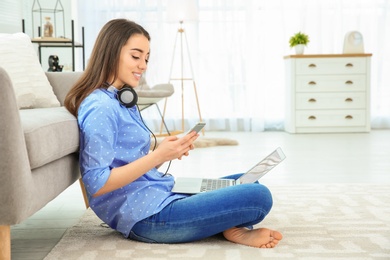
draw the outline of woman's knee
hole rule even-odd
[[[237,185],[242,187],[238,188],[242,191],[236,196],[239,196],[240,203],[242,212],[246,212],[245,215],[246,218],[244,222],[237,225],[238,227],[245,226],[249,226],[254,225],[262,221],[268,214],[271,210],[273,203],[272,196],[270,190],[265,186],[261,184],[255,183],[257,184],[249,184]]]
[[[257,206],[257,207],[261,208],[265,215],[269,213],[271,209],[273,204],[273,200],[271,192],[267,187],[261,184],[252,184],[247,187],[250,192],[249,196],[252,196],[252,200]]]

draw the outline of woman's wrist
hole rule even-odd
[[[165,159],[160,155],[159,151],[155,150],[153,152],[149,153],[150,159],[152,162],[154,167],[159,168],[165,161]]]

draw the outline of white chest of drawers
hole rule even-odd
[[[320,133],[353,132],[370,132],[370,64],[371,54],[330,54],[328,55],[291,55],[285,57],[286,85],[286,106],[285,131],[292,133]]]

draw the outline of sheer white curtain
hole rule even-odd
[[[302,0],[298,1],[282,0],[198,0],[199,18],[197,22],[184,24],[200,105],[203,120],[207,122],[207,130],[260,131],[272,129],[283,130],[285,102],[285,81],[283,56],[293,54],[293,50],[288,47],[288,40],[292,34],[301,31],[309,35],[310,42],[304,53],[316,54],[341,53],[345,33],[354,29],[363,33],[365,52],[372,53],[371,78],[371,111],[373,128],[390,128],[390,30],[390,1],[382,0]],[[85,27],[87,43],[86,54],[88,58],[97,34],[102,26],[110,19],[122,17],[136,21],[145,27],[151,35],[151,57],[146,78],[150,85],[167,82],[169,78],[174,44],[179,23],[169,23],[166,16],[168,0],[108,1],[78,0],[79,23]],[[168,101],[166,113],[169,129],[181,129],[181,89],[178,82],[174,82],[176,92]],[[186,83],[184,90],[186,127],[199,120],[192,84]],[[144,115],[145,119],[159,127],[157,112],[150,108]],[[179,64],[175,58],[173,74],[177,71]],[[187,76],[189,72],[188,64],[185,64]],[[165,104],[161,103],[160,108]]]

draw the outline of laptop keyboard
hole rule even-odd
[[[231,180],[225,179],[203,179],[202,182],[201,188],[201,192],[209,191],[218,189],[230,186],[230,184]]]

